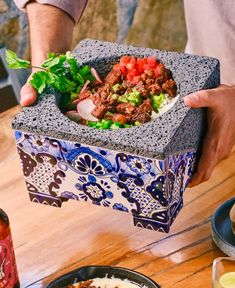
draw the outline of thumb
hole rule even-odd
[[[28,82],[31,78],[31,76],[29,76],[27,83],[23,86],[22,87],[20,93],[21,98],[20,102],[21,106],[28,106],[32,104],[36,101],[37,97],[37,92]]]
[[[187,106],[194,108],[213,107],[215,103],[215,101],[214,97],[211,96],[211,91],[209,90],[202,90],[188,95],[184,97],[184,101]]]

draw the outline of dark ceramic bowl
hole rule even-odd
[[[58,278],[49,284],[47,288],[67,288],[67,286],[75,283],[76,282],[83,281],[94,278],[98,277],[100,278],[107,277],[109,278],[113,276],[116,278],[127,279],[135,283],[140,286],[146,286],[149,288],[160,288],[160,286],[152,280],[144,275],[129,269],[117,267],[107,266],[85,266],[87,267],[82,267],[75,270]]]
[[[212,236],[215,243],[221,251],[223,251],[226,255],[231,256],[235,256],[235,236],[232,231],[231,222],[229,217],[229,213],[232,207],[235,202],[235,197],[233,197],[233,198],[227,201],[220,206],[213,215],[212,218],[211,222],[212,232]]]

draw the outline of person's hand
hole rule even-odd
[[[26,9],[29,22],[30,33],[31,55],[31,60],[32,66],[40,67],[42,62],[46,59],[49,52],[64,53],[71,49],[72,36],[75,22],[66,12],[54,6],[45,4],[41,4],[35,1],[31,1],[26,5]],[[27,106],[32,104],[36,101],[37,97],[37,92],[29,83],[33,73],[37,71],[37,69],[33,67],[32,73],[27,82],[22,88],[20,94],[21,98],[20,103],[23,106]],[[80,9],[84,9],[86,3],[85,2],[81,5]]]
[[[36,69],[32,69],[32,73],[31,74],[28,78],[27,81],[22,87],[20,91],[20,105],[24,107],[24,106],[28,106],[33,104],[36,101],[37,97],[37,91],[30,85],[29,81],[31,80],[33,73],[37,72],[37,70]]]
[[[193,108],[208,107],[207,115],[208,129],[203,143],[200,160],[199,161],[197,170],[193,176],[191,181],[189,187],[195,186],[209,179],[215,166],[221,161],[227,158],[230,154],[235,143],[235,86],[220,85],[218,88],[199,91],[186,96],[184,99],[185,104]]]

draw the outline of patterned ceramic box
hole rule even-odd
[[[109,131],[104,131],[79,125],[63,115],[59,110],[60,95],[42,95],[36,105],[26,108],[17,116],[13,122],[17,147],[20,156],[27,187],[31,201],[58,207],[67,199],[81,200],[122,211],[131,213],[136,226],[164,232],[168,232],[172,223],[183,205],[183,193],[190,179],[195,163],[197,151],[200,147],[204,124],[204,114],[202,110],[195,110],[187,108],[183,102],[183,96],[191,92],[206,88],[211,88],[219,85],[219,65],[216,59],[134,47],[92,40],[85,40],[80,43],[74,53],[78,58],[79,63],[87,63],[93,66],[102,74],[107,73],[113,62],[122,55],[126,54],[140,56],[154,55],[170,68],[179,88],[180,96],[173,108],[155,120],[139,127]]]

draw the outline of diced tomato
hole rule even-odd
[[[131,56],[129,62],[129,63],[134,64],[136,64],[136,58],[133,56]]]
[[[133,80],[133,76],[129,74],[128,73],[126,77],[128,81],[132,82]]]
[[[137,60],[137,64],[140,66],[144,66],[142,65],[147,64],[147,59],[145,58],[138,58]]]
[[[120,63],[122,66],[127,64],[129,62],[130,58],[129,56],[125,55],[126,56],[122,56],[120,59]]]
[[[112,119],[113,122],[118,122],[122,125],[126,124],[127,120],[125,116],[126,115],[120,114],[114,114],[113,118]]]
[[[127,71],[126,66],[120,66],[120,69],[123,75],[126,75],[127,73]]]
[[[157,66],[157,62],[155,57],[149,57],[148,56],[147,61],[149,68],[155,68]]]
[[[135,65],[134,63],[128,63],[126,66],[127,69],[130,70],[134,69]]]
[[[129,74],[133,76],[138,76],[139,75],[139,71],[137,69],[133,69],[129,71]]]
[[[139,82],[140,78],[140,76],[134,76],[132,81],[135,85],[136,84]]]
[[[121,68],[119,64],[115,64],[113,67],[114,70],[117,71],[121,70]]]

